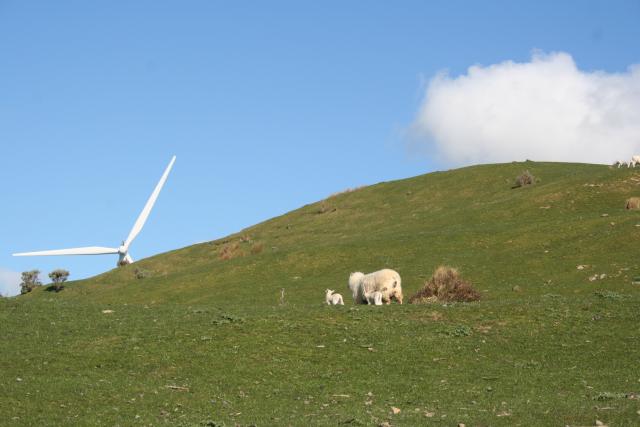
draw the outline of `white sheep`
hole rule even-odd
[[[351,273],[348,285],[356,304],[366,304],[373,300],[375,304],[374,292],[380,292],[382,302],[390,305],[391,299],[395,299],[402,305],[403,298],[400,275],[396,271],[389,269],[383,269],[366,275],[360,272]]]
[[[361,285],[362,281],[364,277],[364,274],[360,272],[355,272],[350,274],[348,286],[351,291],[353,299],[355,304],[367,304],[368,302],[364,295],[364,290]]]
[[[628,162],[621,160],[617,160],[613,163],[613,167],[621,168],[623,166],[627,166],[628,168]]]
[[[329,289],[326,289],[326,295],[325,299],[327,304],[330,305],[344,305],[343,299],[341,295],[337,293],[334,293],[334,291]]]
[[[640,164],[640,155],[635,155],[633,156],[632,157],[630,164],[629,162],[629,167],[631,167],[636,168],[634,167],[638,164]]]

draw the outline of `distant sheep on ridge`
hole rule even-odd
[[[613,167],[617,167],[618,168],[626,166],[629,168],[634,168],[637,166],[635,165],[640,165],[640,155],[633,155],[630,161],[629,162],[622,160],[617,160],[613,163]]]
[[[621,160],[617,160],[613,163],[613,167],[621,168],[621,167],[625,166],[629,167],[629,163],[625,161]]]

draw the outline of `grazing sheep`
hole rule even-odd
[[[349,279],[349,288],[351,291],[355,304],[369,304],[372,297],[375,302],[374,292],[379,292],[382,294],[381,299],[386,304],[390,304],[392,298],[402,304],[403,298],[400,275],[396,271],[389,269],[383,269],[366,275],[360,272],[352,273]]]
[[[356,272],[350,274],[349,281],[349,287],[352,293],[352,296],[355,304],[361,304],[382,305],[382,300],[383,296],[382,292],[377,291],[373,292],[366,293],[365,289],[362,285],[365,275],[361,272]]]
[[[334,291],[329,289],[326,289],[326,295],[325,299],[327,304],[330,305],[344,305],[343,299],[341,295],[337,293],[334,293]]]
[[[620,167],[627,166],[628,168],[629,164],[629,163],[625,161],[621,160],[617,160],[613,163],[613,167],[622,168]]]
[[[355,272],[350,274],[349,280],[348,282],[348,286],[351,291],[353,299],[355,304],[367,304],[367,301],[364,295],[363,289],[360,285],[364,277],[364,274],[360,272]]]
[[[630,167],[634,167],[634,169],[637,164],[640,164],[640,155],[633,155],[631,161],[629,164]]]

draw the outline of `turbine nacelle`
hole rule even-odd
[[[89,255],[112,254],[119,254],[118,266],[133,263],[133,259],[128,252],[130,245],[140,232],[143,227],[174,164],[176,156],[173,156],[170,162],[156,186],[131,230],[127,238],[118,248],[98,247],[88,247],[65,249],[32,252],[18,253],[13,254],[13,256],[38,256],[61,255]]]
[[[119,259],[117,265],[120,266],[127,265],[133,263],[133,259],[132,258],[128,253],[128,249],[123,242],[123,243],[118,249]]]

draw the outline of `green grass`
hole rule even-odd
[[[640,172],[593,165],[526,162],[472,167],[375,185],[329,198],[219,240],[162,254],[84,281],[68,283],[62,293],[37,292],[13,299],[0,299],[0,339],[2,343],[0,379],[0,424],[13,425],[376,425],[385,421],[399,425],[593,425],[597,418],[612,426],[640,424],[640,372],[636,366],[640,355],[640,286],[631,283],[640,273],[638,246],[640,213],[623,209],[627,197],[640,195]],[[402,274],[405,299],[418,290],[439,264],[455,265],[484,295],[480,303],[433,305],[352,306],[346,283],[350,272],[392,267]],[[325,288],[335,289],[345,297],[345,308],[323,305]],[[540,182],[512,190],[514,179],[527,168]]]

